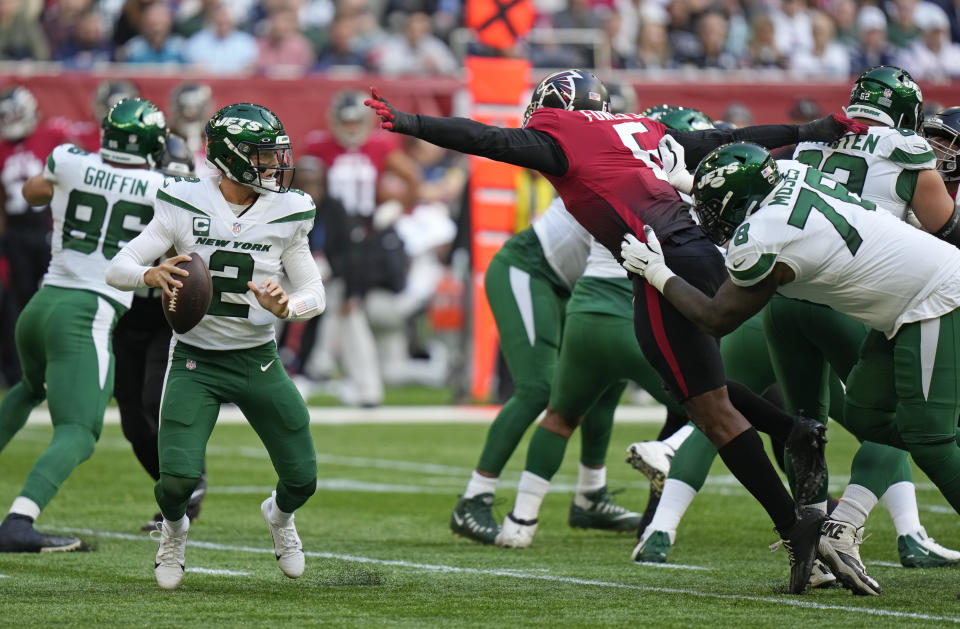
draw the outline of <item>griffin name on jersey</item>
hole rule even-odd
[[[219,350],[243,349],[258,346],[274,339],[274,315],[261,307],[247,285],[250,280],[259,286],[268,278],[281,283],[287,257],[309,255],[307,236],[312,228],[316,207],[309,196],[292,188],[289,195],[260,190],[256,202],[237,218],[218,188],[220,175],[208,177],[167,179],[157,193],[154,220],[147,231],[167,241],[180,254],[198,253],[207,265],[213,279],[213,299],[208,313],[197,326],[186,333],[173,335],[179,340],[202,349]],[[138,264],[144,264],[162,254],[150,251]]]
[[[88,153],[70,143],[55,147],[46,160],[43,176],[55,186],[51,206],[53,222],[51,263],[43,279],[43,285],[90,290],[129,308],[133,298],[133,293],[116,289],[103,282],[109,262],[125,244],[138,235],[151,220],[154,214],[153,201],[163,181],[163,174],[143,169],[118,168],[104,162],[98,153]]]
[[[926,139],[911,130],[872,125],[866,134],[848,134],[830,144],[803,142],[797,145],[793,158],[817,169],[843,184],[851,191],[891,212],[900,219],[904,220],[907,207],[913,196],[919,170],[933,170],[936,166],[936,156]]]
[[[737,230],[729,242],[726,263],[732,281],[739,286],[752,286],[768,275],[779,260],[795,271],[795,279],[777,289],[784,296],[828,305],[882,332],[890,339],[906,323],[938,317],[960,307],[960,252],[954,246],[911,227],[889,212],[877,211],[875,206],[852,195],[819,171],[797,161],[784,160],[776,162],[784,179]]]

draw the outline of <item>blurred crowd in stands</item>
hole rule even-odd
[[[0,0],[0,60],[52,60],[80,70],[116,62],[192,67],[208,73],[260,73],[279,77],[349,68],[392,75],[458,74],[463,54],[492,53],[470,38],[463,26],[464,0],[61,0]],[[921,80],[945,80],[960,74],[960,0],[896,0],[857,2],[853,0],[533,0],[537,15],[533,32],[514,47],[499,53],[528,58],[539,68],[590,67],[678,72],[692,69],[745,70],[805,77],[848,78],[871,66],[887,63],[899,64]]]

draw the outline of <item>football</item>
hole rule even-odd
[[[190,253],[191,261],[177,263],[177,266],[186,270],[190,273],[187,277],[177,276],[184,286],[172,288],[173,297],[169,297],[164,293],[162,297],[162,308],[167,321],[174,331],[181,334],[186,332],[196,326],[207,312],[211,302],[213,289],[211,276],[203,259],[196,253]]]

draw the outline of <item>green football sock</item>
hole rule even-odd
[[[681,481],[692,487],[697,491],[701,489],[709,473],[710,468],[717,454],[717,450],[706,436],[700,430],[694,430],[677,451],[671,463],[669,478]]]
[[[53,499],[62,484],[77,466],[91,456],[94,450],[96,439],[88,429],[75,424],[63,424],[55,428],[53,438],[49,447],[36,461],[28,476],[20,495],[31,499],[42,509]]]
[[[155,485],[154,491],[157,502],[163,515],[167,520],[178,521],[184,517],[189,500],[200,479],[175,476],[161,472],[160,478]]]
[[[29,389],[24,383],[20,382],[11,388],[3,398],[0,408],[0,451],[2,451],[12,438],[25,424],[33,408],[43,400],[42,396],[38,398],[31,393]]]
[[[612,433],[615,409],[626,386],[626,382],[610,385],[586,414],[581,426],[581,454],[580,461],[584,466],[596,468],[605,465],[608,448]]]
[[[549,387],[534,387],[529,389],[519,386],[513,395],[502,408],[491,425],[476,469],[498,477],[526,431],[546,407],[549,396]]]
[[[535,430],[530,442],[527,455],[525,470],[543,479],[551,480],[561,465],[563,460],[568,440],[562,436],[538,426]]]

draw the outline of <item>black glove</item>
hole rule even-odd
[[[372,98],[364,101],[364,104],[372,109],[380,119],[381,123],[381,128],[400,133],[408,133],[415,128],[416,120],[416,116],[408,113],[398,111],[385,99],[380,95],[376,87],[372,87],[371,92]]]
[[[863,134],[867,133],[868,127],[841,114],[832,114],[798,126],[798,142],[808,141],[817,142],[830,142],[848,133]]]

